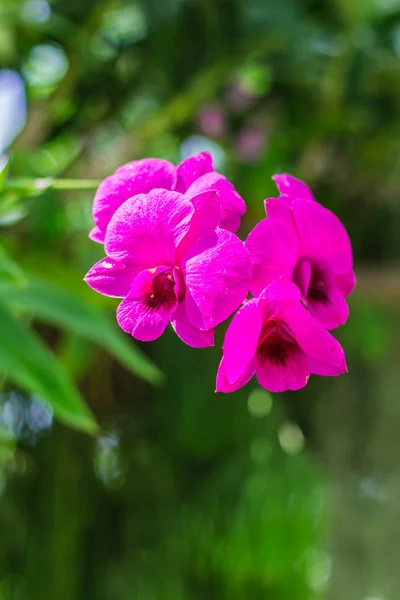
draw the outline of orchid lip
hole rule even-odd
[[[277,321],[273,319],[265,324],[263,328],[259,339],[259,343],[257,351],[258,356],[262,358],[267,359],[276,364],[285,364],[288,353],[296,347],[297,343],[287,330]]]
[[[168,271],[165,271],[155,276],[152,283],[152,292],[148,294],[145,301],[148,309],[152,310],[156,310],[163,306],[171,308],[175,301],[175,295],[174,291],[175,283],[172,273]]]
[[[330,299],[329,301],[330,278],[325,268],[308,259],[302,259],[297,264],[293,273],[293,280],[299,288],[302,294],[304,301],[307,306],[307,300],[321,303],[325,305],[329,305]]]
[[[159,310],[162,306],[170,310],[175,306],[177,298],[180,301],[184,296],[185,290],[185,286],[179,267],[172,267],[158,273],[154,278],[152,282],[152,291],[145,296],[145,304],[148,310]],[[148,269],[148,274],[154,274],[157,272],[157,268]]]

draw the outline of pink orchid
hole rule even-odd
[[[283,173],[272,176],[280,194],[279,198],[284,200],[291,205],[293,201],[301,199],[305,200],[316,201],[309,187],[302,181],[288,174]]]
[[[286,174],[273,176],[280,192],[280,197],[267,199],[265,205],[268,217],[256,225],[249,235],[246,244],[253,261],[253,277],[250,287],[252,294],[256,296],[270,283],[281,276],[293,280],[301,290],[303,302],[326,329],[332,329],[344,323],[348,317],[348,306],[345,299],[353,290],[355,283],[351,245],[347,232],[338,218],[330,211],[315,201],[310,189],[302,182]]]
[[[305,386],[311,373],[321,375],[338,375],[347,372],[344,354],[340,344],[311,315],[300,301],[301,297],[299,289],[290,281],[279,279],[262,291],[259,297],[246,302],[235,315],[227,330],[223,346],[223,355],[217,375],[216,391],[225,392],[235,391],[247,383],[255,374],[260,385],[271,392],[279,392],[299,389]]]
[[[148,341],[159,338],[170,321],[178,336],[186,343],[195,347],[213,346],[214,328],[234,311],[246,297],[251,273],[251,261],[243,243],[231,232],[219,227],[221,215],[219,196],[217,191],[206,191],[189,198],[178,192],[159,189],[155,189],[146,194],[139,194],[125,201],[112,216],[105,235],[105,249],[107,257],[95,264],[85,277],[86,282],[95,290],[105,295],[124,298],[117,310],[117,320],[121,328],[139,340]],[[196,174],[187,162],[186,166],[178,168],[178,178],[189,181]]]
[[[93,203],[93,215],[95,226],[90,233],[91,239],[97,242],[104,243],[107,227],[115,211],[128,199],[138,194],[146,194],[154,189],[174,190],[185,194],[189,199],[201,192],[212,189],[217,190],[220,194],[221,218],[220,226],[233,232],[237,230],[240,224],[240,217],[244,214],[246,209],[244,201],[232,185],[225,177],[214,171],[211,155],[206,152],[202,152],[185,160],[176,167],[168,161],[152,158],[134,161],[119,167],[114,174],[106,178],[100,185],[95,195]]]

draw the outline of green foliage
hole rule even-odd
[[[36,334],[16,319],[8,307],[26,312],[29,316],[54,325],[79,336],[104,348],[134,374],[150,383],[159,384],[162,380],[162,374],[145,355],[130,342],[118,328],[102,311],[71,291],[34,277],[28,277],[16,263],[8,257],[4,249],[0,247],[0,300],[4,303],[0,312],[0,332],[2,340],[2,347],[0,353],[0,369],[4,375],[30,393],[36,394],[51,406],[57,418],[78,429],[92,433],[96,430],[97,426],[79,393],[52,354],[48,352]],[[48,357],[50,365],[45,365]]]
[[[8,160],[3,158],[4,157],[0,157],[0,192],[1,192],[4,186],[8,172],[9,168],[9,162]]]
[[[0,295],[13,305],[26,311],[32,316],[71,332],[102,347],[118,360],[134,374],[150,383],[159,384],[162,380],[162,374],[145,354],[136,347],[133,342],[128,341],[128,337],[124,335],[114,322],[99,309],[95,307],[85,299],[65,289],[35,277],[28,277],[23,285],[0,287]]]
[[[0,66],[18,70],[26,82],[29,108],[27,126],[10,149],[1,149],[13,158],[0,168],[0,370],[3,376],[0,398],[0,600],[286,600],[399,598],[397,540],[400,536],[398,453],[399,429],[399,191],[400,11],[395,0],[85,0],[0,0]],[[287,171],[309,182],[318,200],[336,212],[347,226],[354,246],[358,281],[348,324],[337,333],[346,351],[349,375],[330,379],[311,377],[305,391],[261,398],[255,381],[231,396],[213,394],[223,332],[218,330],[216,348],[204,351],[187,348],[170,332],[143,351],[115,326],[116,300],[97,295],[81,281],[88,269],[104,256],[102,247],[88,240],[94,184],[124,162],[153,155],[178,162],[189,146],[192,151],[212,148],[220,171],[228,175],[248,205],[242,236],[264,215],[263,199],[276,193],[271,174]],[[220,137],[206,137],[198,111],[217,107],[225,122]],[[53,422],[45,405],[69,426],[96,430],[90,407],[102,432],[88,437]],[[69,190],[57,189],[58,177],[69,180]],[[261,143],[255,153],[253,132]]]
[[[57,417],[62,421],[78,429],[92,434],[96,432],[97,425],[83,399],[75,389],[52,354],[33,333],[19,322],[5,304],[0,299],[0,337],[2,341],[0,345],[0,363],[2,372],[14,382],[28,392],[36,395],[49,403]]]
[[[6,285],[12,284],[22,286],[26,284],[26,280],[24,272],[18,264],[8,256],[3,247],[0,246],[0,287]]]

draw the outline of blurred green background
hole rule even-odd
[[[8,174],[0,198],[0,600],[398,600],[400,596],[400,391],[400,167],[400,3],[393,0],[0,0],[0,153],[9,155]],[[176,162],[202,149],[212,152],[217,170],[227,174],[248,204],[241,231],[244,236],[263,215],[263,198],[276,194],[270,175],[286,171],[309,182],[318,200],[341,216],[353,241],[358,286],[350,299],[350,320],[336,333],[346,351],[349,374],[338,378],[312,378],[304,391],[271,396],[253,381],[234,395],[213,394],[223,327],[212,350],[186,348],[170,330],[159,341],[140,347],[119,331],[113,319],[118,301],[97,295],[82,282],[83,275],[102,254],[102,248],[88,239],[93,191],[34,190],[31,184],[11,186],[12,177],[102,179],[123,162],[152,155]],[[24,93],[16,71],[23,79],[28,100],[27,123],[12,145],[25,120]],[[0,181],[7,176],[3,155]]]

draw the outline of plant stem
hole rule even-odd
[[[27,178],[10,178],[5,181],[3,185],[3,190],[8,191],[25,192],[28,194],[37,194],[48,189],[63,190],[73,190],[77,191],[92,190],[96,190],[100,183],[100,180],[72,179],[64,179],[42,178],[33,179]]]

